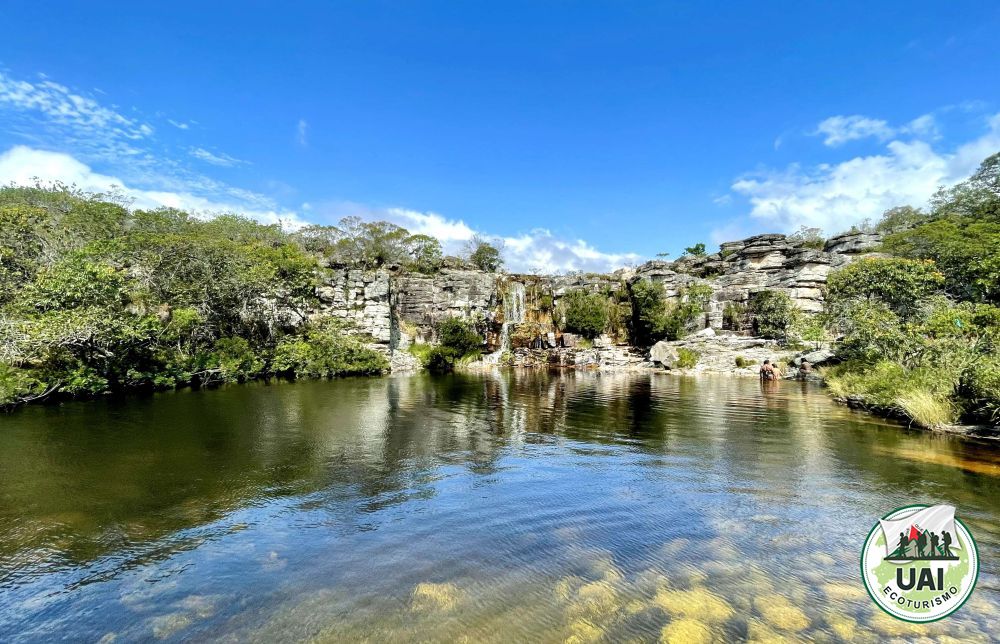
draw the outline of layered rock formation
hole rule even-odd
[[[559,302],[568,292],[579,289],[607,295],[614,302],[626,301],[630,286],[641,279],[663,283],[669,299],[677,300],[694,283],[706,284],[712,288],[710,307],[699,327],[722,329],[726,304],[747,302],[753,293],[764,290],[785,291],[800,308],[810,314],[822,310],[822,292],[829,272],[877,249],[881,238],[870,233],[851,233],[829,239],[821,249],[777,234],[756,236],[740,241],[723,243],[717,253],[702,257],[685,257],[674,262],[652,261],[633,269],[623,269],[610,274],[575,274],[556,276],[497,274],[455,267],[445,268],[433,275],[406,274],[390,269],[371,271],[334,267],[316,292],[320,304],[310,315],[330,315],[345,319],[394,357],[414,342],[435,342],[435,326],[449,316],[472,320],[487,339],[487,350],[498,351],[519,347],[543,349],[563,344],[560,333]],[[625,337],[619,332],[616,338],[604,338],[596,344],[608,348]],[[589,353],[574,351],[584,363],[593,361]]]

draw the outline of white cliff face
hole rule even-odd
[[[469,319],[488,332],[492,351],[510,350],[515,329],[530,324],[543,335],[552,330],[559,301],[568,291],[580,289],[602,294],[622,290],[629,281],[648,280],[664,283],[668,298],[680,298],[683,290],[695,282],[710,285],[713,291],[704,327],[722,329],[724,309],[728,303],[745,303],[754,292],[771,289],[785,291],[807,314],[822,311],[823,291],[829,273],[859,256],[872,253],[881,241],[878,235],[862,233],[840,235],[827,241],[823,249],[810,248],[780,235],[762,235],[723,244],[719,253],[702,257],[686,257],[674,262],[652,261],[634,269],[623,270],[610,274],[581,274],[557,276],[505,275],[458,268],[446,268],[433,275],[410,274],[384,269],[374,271],[340,268],[331,270],[323,284],[316,289],[318,304],[309,316],[334,316],[350,321],[359,333],[367,334],[391,355],[406,349],[410,342],[434,342],[436,325],[450,317]]]
[[[811,248],[789,240],[785,235],[760,235],[739,241],[723,243],[720,252],[700,258],[686,257],[674,262],[650,262],[636,269],[636,279],[649,279],[663,283],[670,298],[679,297],[680,291],[694,283],[708,284],[714,289],[709,317],[710,327],[722,327],[722,312],[727,302],[745,303],[752,293],[763,290],[785,291],[799,307],[808,313],[819,313],[823,307],[822,291],[830,272],[847,264],[856,256],[872,253],[882,241],[879,235],[864,233],[839,235],[827,241],[823,249]]]

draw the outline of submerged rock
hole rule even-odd
[[[669,623],[662,629],[660,641],[665,644],[709,644],[715,640],[712,630],[704,623],[695,619],[683,618]]]
[[[660,589],[654,598],[654,602],[669,614],[681,617],[687,617],[709,623],[722,622],[732,617],[734,612],[730,605],[723,599],[706,589],[697,588],[692,590],[682,590]]]
[[[167,639],[192,624],[194,620],[192,616],[186,613],[179,612],[160,616],[153,618],[150,623],[153,635],[156,639]]]
[[[782,595],[772,593],[759,596],[754,600],[754,607],[768,625],[784,631],[795,632],[801,631],[809,626],[810,620],[802,610],[790,602],[787,598]]]
[[[434,583],[424,582],[417,585],[414,589],[412,595],[411,608],[415,611],[445,611],[453,609],[458,604],[460,597],[460,592],[454,584],[448,583]]]

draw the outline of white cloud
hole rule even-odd
[[[213,165],[225,167],[231,167],[246,164],[250,162],[235,158],[225,153],[214,153],[199,147],[189,148],[189,154],[193,157]]]
[[[222,201],[186,191],[145,190],[128,185],[121,178],[96,172],[88,165],[67,154],[35,149],[24,146],[15,146],[0,155],[0,184],[32,185],[36,179],[45,182],[61,182],[91,192],[101,193],[116,190],[133,200],[136,208],[171,207],[181,209],[207,217],[221,212],[233,212],[246,215],[264,223],[281,223],[290,229],[305,225],[296,213],[275,208],[262,208],[244,200]]]
[[[476,230],[462,220],[450,219],[435,212],[423,212],[402,208],[373,208],[349,202],[315,205],[310,212],[328,221],[335,221],[346,216],[357,216],[367,220],[386,220],[401,226],[413,233],[433,236],[441,242],[445,254],[461,255],[467,241],[478,235],[502,247],[507,270],[517,273],[541,272],[550,274],[571,271],[606,272],[642,261],[642,257],[633,253],[608,253],[600,251],[584,240],[559,238],[547,229],[536,229],[518,236],[500,236]]]
[[[643,258],[635,253],[607,253],[598,250],[582,239],[569,240],[558,238],[549,230],[540,228],[520,236],[502,238],[504,246],[504,255],[508,268],[513,272],[536,272],[544,274],[551,274],[569,271],[607,272],[629,265],[639,263]]]
[[[866,218],[877,219],[886,209],[901,205],[923,206],[938,187],[952,184],[969,176],[984,158],[1000,150],[1000,113],[988,118],[986,130],[981,136],[949,151],[936,149],[929,141],[895,139],[888,142],[882,154],[855,157],[838,163],[818,165],[807,169],[795,164],[783,170],[768,170],[743,176],[732,185],[733,191],[748,198],[752,207],[749,216],[785,231],[795,230],[801,225],[820,227],[830,233],[844,230]],[[936,133],[926,120],[918,119],[897,131]]]
[[[833,147],[837,146],[849,141],[872,137],[882,140],[886,140],[895,134],[895,130],[884,120],[874,119],[859,115],[844,116],[838,115],[827,118],[818,125],[816,134],[825,135],[824,144]]]
[[[176,121],[172,119],[167,119],[168,123],[173,126],[179,129],[184,130],[188,130],[190,126],[188,122]]]
[[[416,234],[425,234],[436,238],[451,252],[457,252],[461,245],[471,239],[477,233],[462,220],[450,220],[436,213],[430,212],[425,213],[401,208],[390,208],[385,211],[386,219],[395,222]]]
[[[303,118],[299,118],[296,129],[296,139],[299,145],[304,147],[308,145],[308,135],[309,123]]]
[[[850,141],[871,138],[883,141],[902,135],[911,135],[917,138],[934,138],[938,136],[937,122],[933,114],[925,114],[902,126],[891,126],[887,121],[859,115],[844,116],[840,115],[830,117],[820,122],[814,134],[825,136],[824,144],[830,147],[836,147]]]

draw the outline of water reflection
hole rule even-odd
[[[813,385],[724,378],[681,378],[665,375],[498,373],[478,376],[418,377],[273,384],[26,409],[0,421],[0,640],[49,640],[57,634],[76,640],[230,638],[241,640],[472,640],[761,640],[778,637],[844,640],[922,635],[987,639],[999,611],[995,585],[1000,462],[992,446],[905,430],[834,405]],[[943,625],[911,626],[883,616],[865,595],[856,568],[860,545],[875,519],[890,508],[913,502],[953,502],[978,539],[984,568],[973,601]]]

